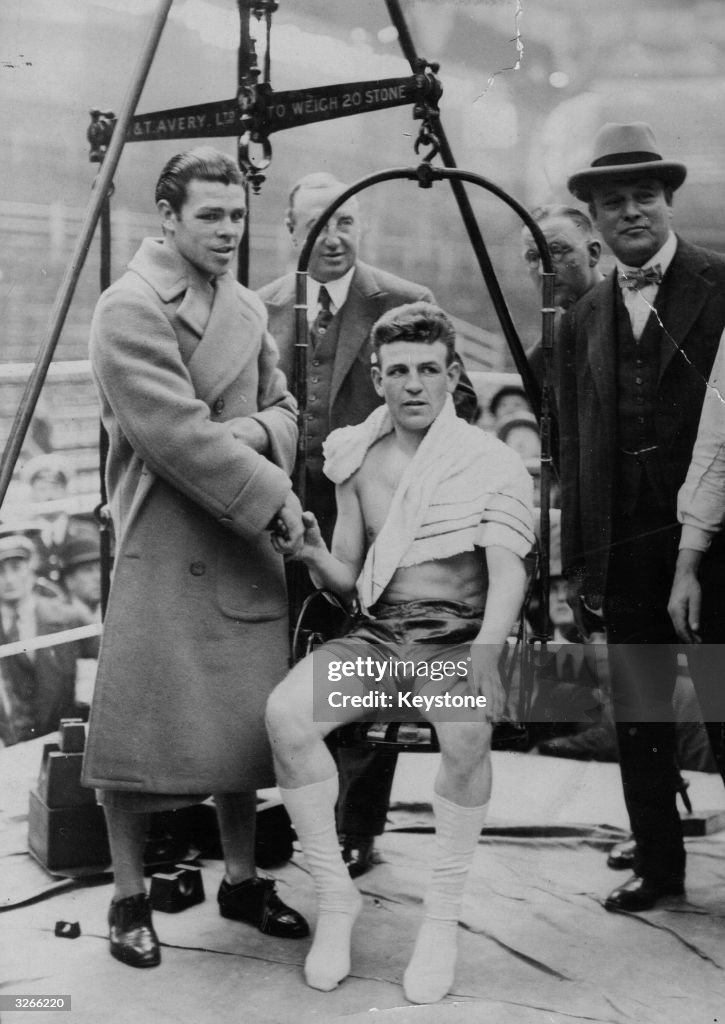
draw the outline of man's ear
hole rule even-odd
[[[600,242],[594,238],[587,245],[589,256],[589,263],[591,267],[595,267],[598,263],[601,257],[601,251],[602,247]]]
[[[156,203],[161,220],[161,226],[164,231],[174,232],[178,217],[167,199],[161,199]]]
[[[295,223],[287,216],[284,223],[289,233],[292,238],[294,246],[296,247],[297,243],[294,237]]]
[[[375,391],[382,398],[384,394],[382,384],[382,374],[379,366],[374,364],[371,368],[371,377]]]
[[[448,379],[448,390],[452,393],[458,384],[461,376],[462,369],[460,363],[454,360],[447,368],[446,371]]]

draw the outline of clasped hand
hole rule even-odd
[[[296,496],[293,495],[299,509],[299,524],[295,518],[291,529],[288,524],[288,519],[283,518],[284,506],[275,519],[272,531],[272,544],[276,551],[288,560],[304,560],[305,556],[322,543],[322,536],[316,519],[313,513],[306,511],[302,511]]]

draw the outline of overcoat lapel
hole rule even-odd
[[[240,375],[248,362],[258,357],[258,346],[249,344],[249,339],[256,336],[259,330],[259,317],[243,300],[231,275],[228,273],[217,279],[214,299],[208,323],[187,365],[198,396],[204,401],[211,402],[215,396]],[[176,314],[182,316],[182,305]]]

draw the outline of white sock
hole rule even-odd
[[[338,793],[338,779],[336,775],[328,779],[297,788],[279,790],[301,844],[305,859],[314,883],[318,901],[318,914],[312,945],[305,962],[305,975],[308,986],[325,991],[333,990],[350,972],[350,948],[352,927],[362,905],[360,894],[350,878],[341,855],[335,824],[335,805]]]
[[[436,826],[436,836],[433,868],[425,900],[425,917],[417,937],[414,951],[403,978],[405,997],[412,1003],[431,1003],[439,1001],[449,992],[454,982],[457,951],[457,930],[463,892],[488,806],[466,807],[455,804],[434,792],[433,804]]]

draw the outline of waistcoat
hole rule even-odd
[[[632,514],[642,495],[642,486],[647,485],[657,505],[669,506],[669,501],[663,487],[655,424],[658,379],[663,332],[657,316],[650,314],[639,341],[634,338],[628,312],[622,297],[621,290],[617,288],[616,300],[617,358],[617,437],[618,451],[615,489],[617,510],[625,515]],[[640,452],[636,457],[625,452]]]

